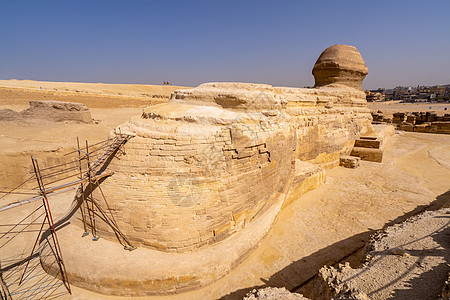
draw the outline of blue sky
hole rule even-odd
[[[338,43],[353,45],[360,51],[369,69],[369,73],[362,86],[366,88],[391,87],[398,85],[439,84],[450,83],[450,0],[406,1],[249,1],[137,1],[94,1],[14,1],[0,0],[0,79],[25,79],[57,81],[158,84],[168,80],[175,85],[195,86],[203,82],[218,81],[234,81],[264,83],[280,86],[293,86],[300,87],[314,85],[311,70],[320,53],[327,47]]]

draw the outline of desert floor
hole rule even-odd
[[[306,284],[314,277],[321,266],[348,261],[356,268],[364,246],[371,234],[387,225],[400,222],[431,205],[440,206],[450,201],[450,135],[399,132],[388,141],[382,163],[362,162],[360,167],[356,169],[337,167],[327,171],[327,180],[324,185],[304,195],[281,212],[271,230],[256,250],[236,269],[218,281],[204,288],[178,295],[154,297],[144,297],[148,299],[240,299],[250,290],[256,287],[271,286],[283,287],[308,295],[310,286]],[[76,136],[93,143],[104,139],[115,126],[140,113],[149,99],[113,94],[118,90],[111,88],[114,92],[108,91],[108,95],[95,94],[97,90],[86,92],[86,97],[97,97],[90,111],[96,122],[92,124],[64,123],[52,123],[44,121],[14,122],[0,122],[0,186],[15,184],[24,178],[30,170],[30,156],[46,161],[59,157],[76,147]],[[24,109],[29,98],[28,87],[6,87],[6,94],[2,93],[0,83],[0,108]],[[72,286],[73,295],[68,295],[61,286],[53,295],[69,299],[120,299],[120,297],[107,296]],[[34,85],[29,88],[36,95],[40,95],[49,100],[54,100],[49,93],[57,92],[60,100],[90,103],[79,92],[67,91],[63,92],[47,90],[47,95]],[[37,203],[31,203],[0,213],[0,220],[10,223],[32,211]],[[71,206],[73,191],[50,200],[56,218],[64,214]],[[25,236],[19,246],[3,249],[2,258],[24,255],[33,243],[32,232],[29,237]],[[14,95],[16,101],[8,100],[8,95]],[[87,240],[86,245],[94,246],[95,242]],[[54,85],[49,85],[49,89],[62,89]],[[415,287],[403,287],[410,290]]]
[[[85,104],[90,108],[109,108],[132,107],[142,107],[166,101],[174,90],[187,87],[174,86],[122,84],[84,83],[62,82],[52,82],[25,80],[0,80],[0,103],[3,107],[18,110],[28,108],[28,100],[50,100],[76,102]]]
[[[397,112],[422,112],[433,111],[439,115],[450,114],[450,103],[400,103],[400,101],[387,101],[385,102],[372,102],[368,103],[368,107],[374,112],[380,110],[386,113],[390,113],[391,114]]]

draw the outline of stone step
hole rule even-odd
[[[373,137],[360,137],[360,139],[355,140],[355,147],[369,148],[373,148],[380,149],[381,144],[381,140],[379,138]]]
[[[388,139],[395,133],[394,127],[390,125],[373,125],[374,130],[374,134],[371,136],[363,136],[356,140],[355,141],[354,147],[350,155],[356,157],[358,157],[362,160],[376,162],[382,162],[383,150],[386,144]]]
[[[376,162],[382,162],[383,151],[381,149],[369,148],[358,147],[354,147],[351,153],[351,156],[355,156],[361,158],[362,160]]]

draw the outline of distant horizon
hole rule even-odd
[[[47,80],[25,79],[19,79],[15,78],[7,79],[0,78],[0,80],[5,81],[11,80],[22,81],[50,82],[61,83],[67,82],[68,83],[75,83],[98,84],[114,84],[137,85],[158,85],[164,86],[163,83],[122,83],[102,82],[98,82],[76,81],[67,81]],[[399,87],[411,87],[413,88],[419,86],[443,86],[450,85],[450,81],[449,83],[434,84],[430,84],[426,85],[424,84],[414,85],[416,86],[408,85],[397,85],[390,87],[380,87],[367,89],[363,87],[363,90],[392,89]],[[171,86],[190,87],[195,87],[199,85],[193,86],[174,84],[170,83]],[[244,83],[267,84],[272,85],[271,84],[262,82],[261,83],[253,82],[241,82]],[[299,88],[309,88],[314,86],[314,84],[310,86],[299,86]],[[212,82],[211,80],[207,82],[202,82],[205,83]],[[226,82],[235,82],[233,81],[223,81]],[[277,87],[281,87],[282,86],[277,86],[271,85]],[[289,87],[288,85],[284,87]]]
[[[450,9],[450,0],[421,1],[382,1],[372,2],[348,1],[344,2],[324,1],[318,3],[283,0],[278,2],[249,0],[244,2],[232,1],[223,2],[209,1],[173,1],[129,2],[113,0],[102,0],[87,2],[22,1],[7,1],[0,3],[0,36],[2,43],[0,50],[0,79],[122,84],[161,84],[165,81],[181,86],[196,86],[205,82],[246,82],[295,87],[314,86],[312,67],[323,50],[335,44],[346,44],[354,46],[359,50],[370,72],[363,83],[363,89],[393,88],[397,86],[437,85],[450,83],[450,19],[447,14]]]

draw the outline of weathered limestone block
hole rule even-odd
[[[373,148],[378,149],[381,147],[381,140],[375,137],[360,137],[359,139],[355,140],[355,147]]]
[[[400,124],[396,127],[400,130],[413,132],[415,127],[415,125],[411,124]]]
[[[398,112],[400,113],[394,113],[393,116],[393,123],[397,124],[401,124],[401,123],[405,122],[406,118],[406,114],[402,112]]]
[[[382,162],[383,152],[381,149],[367,148],[358,147],[354,147],[351,153],[351,156],[356,156],[362,159],[362,160],[376,162]]]
[[[450,121],[436,121],[434,122],[428,122],[421,124],[411,125],[413,124],[399,124],[397,127],[398,129],[406,131],[410,131],[428,133],[450,134]]]
[[[8,109],[4,110],[0,110],[0,120],[9,121],[24,119],[32,119],[57,122],[71,121],[87,123],[91,123],[93,120],[89,110],[83,103],[79,103],[56,101],[37,101],[33,100],[29,102],[30,106],[28,109],[18,112],[13,111]]]
[[[297,143],[296,158],[314,163],[319,163],[326,167],[332,167],[339,165],[339,153],[342,152],[350,153],[354,140],[362,133],[366,133],[372,131],[371,121],[371,117],[366,108],[365,94],[361,91],[343,86],[335,87],[326,86],[319,89],[310,89],[276,88],[284,97],[288,101],[286,111],[291,117],[292,123],[297,125]]]
[[[416,116],[412,115],[408,115],[406,121],[406,122],[410,124],[415,125],[416,121]]]
[[[430,126],[430,133],[435,133],[450,134],[450,121],[446,121],[448,122],[432,122]]]
[[[359,157],[344,155],[340,157],[340,166],[342,166],[348,168],[357,168],[359,165],[361,158]]]
[[[351,152],[351,155],[358,157],[364,160],[376,162],[382,162],[383,151],[387,141],[395,132],[395,128],[391,125],[386,125],[379,124],[373,125],[374,131],[370,136],[361,136],[359,139],[355,140],[354,147]]]
[[[426,114],[427,122],[432,122],[436,121],[437,115],[436,113],[432,112],[427,112]]]
[[[194,92],[189,89],[183,90],[178,90],[173,93],[171,97],[171,101],[177,103],[212,106],[239,111],[252,112],[256,112],[268,114],[274,110],[273,114],[285,104],[279,96],[274,91],[272,86],[263,84],[218,82],[213,83],[207,83],[200,85]]]
[[[57,101],[30,101],[30,108],[23,112],[26,116],[34,118],[39,118],[54,121],[77,121],[85,123],[89,123],[93,121],[89,110],[84,104],[80,103],[67,102]]]

